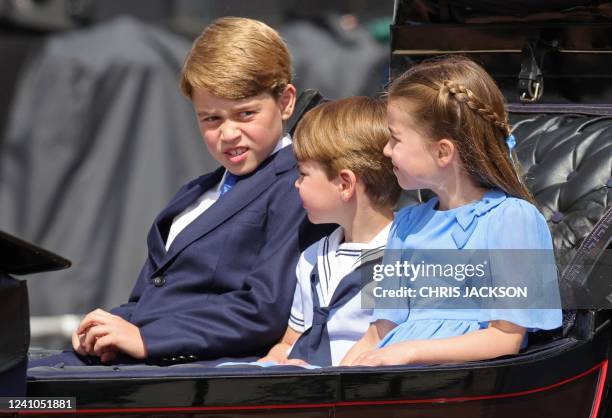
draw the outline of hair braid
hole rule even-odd
[[[504,97],[493,79],[483,68],[468,58],[454,55],[445,56],[426,60],[412,67],[392,82],[389,88],[389,97],[391,101],[401,99],[407,106],[406,111],[410,116],[410,121],[420,128],[425,136],[434,141],[445,138],[453,139],[464,170],[476,184],[486,188],[496,187],[511,195],[533,203],[534,199],[519,174],[520,168],[517,159],[512,159],[507,141],[510,130]]]
[[[508,123],[506,122],[507,117],[502,118],[488,105],[482,102],[472,91],[461,84],[449,80],[445,80],[441,89],[440,92],[444,92],[446,91],[459,102],[465,104],[476,113],[486,120],[490,122],[503,133],[504,137],[508,136],[510,133],[510,129]]]

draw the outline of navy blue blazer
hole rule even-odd
[[[294,183],[298,175],[291,147],[285,147],[262,163],[253,174],[239,181],[233,188],[179,234],[166,253],[165,242],[172,220],[206,191],[220,182],[224,171],[222,167],[183,186],[156,219],[148,235],[148,256],[127,304],[114,308],[112,312],[139,326],[149,357],[146,362],[163,363],[233,357],[263,356],[269,347],[281,338],[286,328],[296,282],[295,267],[301,250],[327,233],[329,228],[316,227],[308,222]]]

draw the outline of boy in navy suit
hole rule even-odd
[[[202,136],[209,152],[223,166],[185,185],[157,217],[148,235],[148,257],[127,303],[108,312],[98,308],[86,315],[73,335],[72,344],[77,355],[63,353],[63,364],[86,364],[138,362],[165,364],[225,357],[246,357],[260,355],[283,335],[295,287],[294,272],[300,250],[301,234],[306,233],[316,240],[321,236],[308,221],[293,184],[297,178],[290,137],[284,134],[284,124],[293,112],[297,92],[291,82],[291,62],[288,49],[276,31],[261,22],[243,18],[221,18],[211,24],[195,41],[183,67],[180,86],[183,93],[192,101]],[[53,364],[47,358],[30,365]]]

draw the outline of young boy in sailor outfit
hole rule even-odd
[[[393,208],[400,194],[390,161],[381,154],[389,135],[386,119],[386,108],[383,102],[365,97],[352,97],[323,104],[310,111],[297,126],[294,142],[294,151],[297,158],[300,176],[295,183],[310,221],[316,224],[335,223],[341,226],[308,248],[301,254],[296,269],[297,283],[287,329],[284,336],[259,362],[266,363],[329,366],[338,365],[345,354],[367,329],[371,321],[372,309],[362,309],[360,291],[365,282],[362,278],[366,268],[381,259],[393,216]]]

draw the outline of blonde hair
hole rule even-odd
[[[314,160],[322,165],[329,179],[335,178],[342,169],[350,169],[364,182],[366,193],[373,204],[383,207],[391,207],[397,202],[401,190],[393,173],[391,161],[382,154],[390,136],[387,123],[386,104],[382,101],[366,97],[350,97],[319,105],[307,113],[298,124],[294,136],[294,151],[298,161]]]
[[[510,132],[503,95],[490,75],[481,67],[470,59],[459,56],[447,56],[424,61],[411,68],[392,82],[388,91],[389,101],[397,100],[404,101],[407,106],[405,108],[416,127],[423,134],[432,139],[450,138],[456,145],[464,168],[473,181],[480,186],[488,188],[496,187],[513,196],[534,202],[533,196],[520,179],[517,165],[512,161],[506,139]]]
[[[183,66],[180,82],[181,93],[191,99],[194,88],[202,88],[216,96],[233,100],[240,100],[267,92],[278,99],[292,78],[291,58],[287,46],[276,31],[262,22],[253,19],[234,17],[225,17],[216,20],[206,28],[194,42]]]

